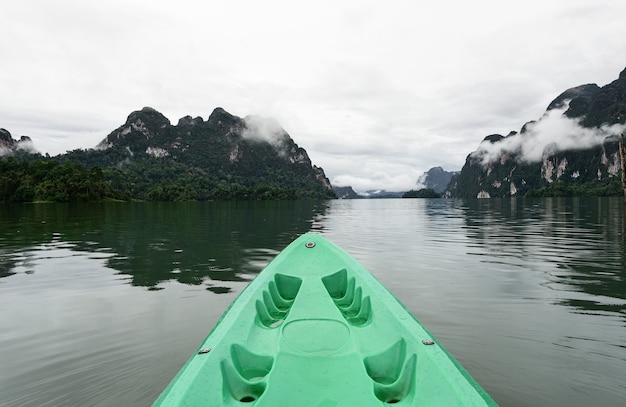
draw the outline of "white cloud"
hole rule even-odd
[[[19,141],[16,147],[16,149],[30,153],[37,153],[39,152],[34,145],[31,139],[24,139]]]
[[[504,153],[514,155],[518,160],[531,163],[541,161],[545,154],[551,154],[562,151],[587,149],[602,144],[607,137],[619,135],[626,129],[626,125],[604,125],[599,128],[585,128],[580,126],[579,119],[569,118],[563,114],[568,109],[569,102],[567,101],[562,108],[549,110],[537,122],[527,124],[525,133],[518,133],[504,138],[494,143],[487,141],[483,141],[472,155],[480,159],[483,165],[499,160]]]
[[[272,118],[266,118],[254,115],[250,115],[243,118],[246,126],[242,133],[242,137],[252,140],[262,141],[270,144],[275,148],[280,150],[289,136],[286,132],[276,120]]]

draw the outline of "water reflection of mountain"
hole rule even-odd
[[[112,254],[106,261],[107,266],[129,276],[131,285],[154,287],[160,282],[175,280],[185,284],[199,284],[208,279],[215,281],[208,289],[217,293],[229,291],[227,287],[221,287],[219,282],[248,280],[256,273],[295,237],[309,230],[315,218],[324,214],[327,203],[312,201],[257,201],[249,202],[122,203],[71,205],[25,205],[15,206],[3,213],[2,222],[20,231],[4,240],[1,250],[21,250],[25,246],[45,245],[57,238],[71,243],[72,250],[88,252],[104,252]],[[0,253],[3,258],[0,277],[11,275],[17,261]]]
[[[570,293],[557,301],[580,312],[626,312],[626,271],[624,229],[624,206],[621,198],[569,198],[519,199],[491,199],[463,201],[461,206],[465,219],[465,234],[483,254],[487,253],[491,262],[503,257],[510,259],[523,257],[526,265],[536,259],[538,264],[556,264],[547,273],[545,285],[552,289]]]

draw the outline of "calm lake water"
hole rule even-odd
[[[121,203],[85,205],[36,204],[0,207],[0,406],[149,406],[202,341],[228,305],[255,275],[296,236],[309,231],[321,233],[356,257],[388,287],[446,347],[501,406],[588,407],[626,405],[626,241],[623,199],[567,199],[410,200],[406,199],[281,202]]]

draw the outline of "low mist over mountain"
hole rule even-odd
[[[626,69],[620,73],[618,79],[603,87],[592,84],[582,85],[565,91],[549,104],[545,114],[538,120],[526,123],[519,132],[513,131],[506,136],[495,134],[487,136],[475,151],[469,154],[460,174],[454,178],[446,192],[448,196],[469,198],[484,197],[568,195],[616,195],[622,193],[620,179],[619,136],[626,129]]]
[[[312,164],[305,150],[297,145],[275,120],[252,116],[242,118],[232,115],[221,108],[216,108],[205,122],[201,117],[182,117],[175,126],[157,110],[146,107],[130,114],[124,124],[105,137],[94,149],[71,151],[52,159],[60,162],[68,160],[79,167],[66,169],[79,172],[92,168],[100,168],[106,186],[117,192],[116,198],[155,200],[265,199],[329,198],[335,195],[323,169]],[[42,199],[35,190],[23,195]],[[66,194],[69,200],[74,200],[72,194]],[[58,183],[54,188],[62,188],[62,183]],[[1,134],[2,141],[8,136]],[[37,183],[33,179],[28,185]]]
[[[13,139],[11,133],[7,130],[3,128],[0,128],[0,157],[7,155],[13,154],[17,152],[24,152],[34,154],[38,152],[34,147],[32,140],[27,136],[21,136],[19,140]]]

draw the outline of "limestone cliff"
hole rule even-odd
[[[618,79],[603,87],[591,83],[566,90],[549,104],[545,114],[537,120],[526,123],[519,132],[514,131],[505,136],[497,134],[486,136],[477,150],[469,154],[460,174],[454,177],[445,193],[448,197],[481,198],[516,196],[579,195],[616,195],[621,193],[620,177],[621,165],[618,146],[619,136],[626,127],[626,69],[620,73]]]

